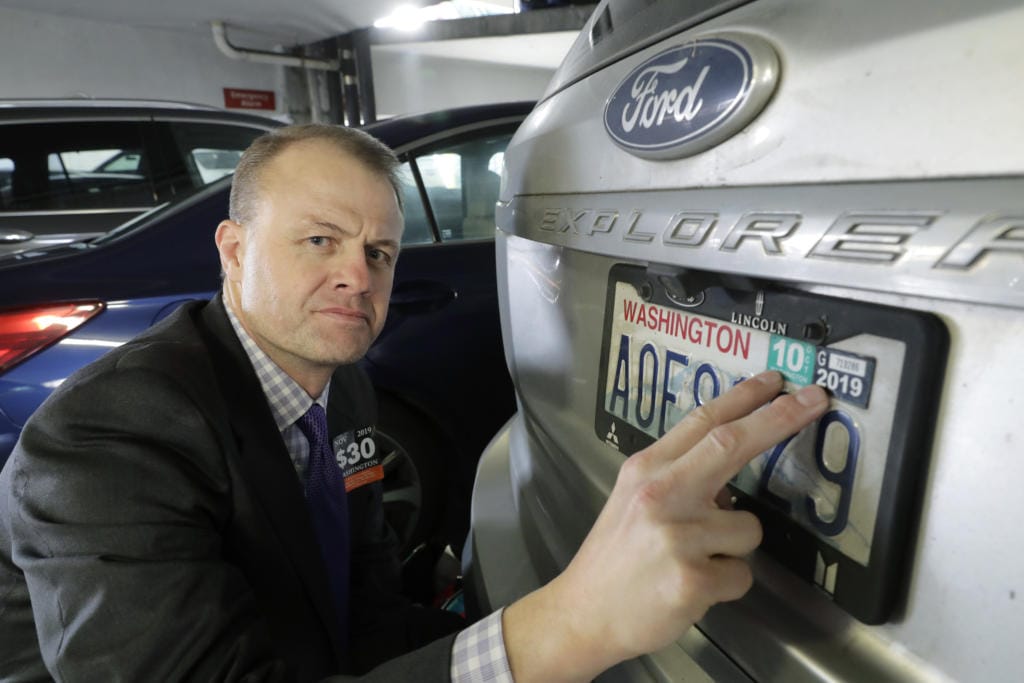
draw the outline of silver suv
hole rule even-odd
[[[254,138],[279,124],[268,117],[229,112],[211,107],[170,102],[122,100],[0,100],[0,255],[96,236],[158,205],[181,197],[232,172],[242,152]]]
[[[756,586],[742,600],[717,606],[674,646],[610,670],[601,680],[836,681],[1019,680],[1018,638],[1024,629],[1024,554],[1012,529],[1024,516],[1021,397],[1024,380],[1024,128],[1021,124],[1024,8],[1018,1],[919,0],[891,3],[832,0],[606,0],[599,5],[546,92],[508,147],[497,215],[498,279],[506,357],[517,389],[519,411],[492,442],[480,463],[473,500],[473,588],[483,609],[509,602],[564,569],[607,498],[622,462],[698,405],[766,367],[784,373],[789,390],[815,382],[832,392],[832,407],[819,423],[759,457],[730,484],[737,505],[759,514],[766,541],[752,558]]]

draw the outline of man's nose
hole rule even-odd
[[[370,272],[365,250],[362,246],[351,245],[350,248],[343,249],[334,259],[332,276],[335,288],[346,289],[353,293],[362,294],[369,292],[371,285]]]

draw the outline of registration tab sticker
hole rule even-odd
[[[826,388],[837,399],[866,408],[870,397],[875,368],[875,359],[820,346],[816,354],[816,360],[814,372],[816,384]]]
[[[809,343],[779,335],[772,334],[770,340],[766,369],[780,372],[788,383],[801,387],[814,383],[827,389],[835,399],[866,408],[870,397],[875,367],[875,359],[827,347],[816,347]]]
[[[815,347],[811,344],[774,334],[770,337],[768,361],[766,369],[780,372],[786,380],[800,386],[805,386],[813,383],[814,373]]]

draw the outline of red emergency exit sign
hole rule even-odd
[[[231,88],[223,88],[225,108],[234,109],[265,110],[276,110],[276,103],[275,92],[271,91]]]

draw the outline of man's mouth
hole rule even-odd
[[[344,307],[335,306],[319,309],[317,312],[339,321],[346,322],[361,323],[369,325],[370,321],[370,316],[362,310]]]

